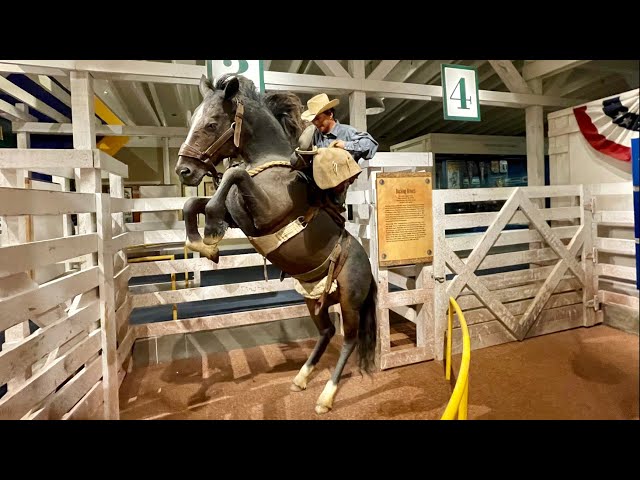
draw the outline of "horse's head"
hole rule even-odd
[[[215,175],[215,167],[222,159],[234,156],[238,153],[240,126],[242,120],[242,105],[238,104],[236,96],[240,88],[240,80],[234,76],[225,77],[222,82],[218,81],[216,88],[203,74],[199,85],[203,100],[194,112],[187,138],[180,148],[178,161],[175,170],[181,182],[186,185],[197,186],[205,175]]]

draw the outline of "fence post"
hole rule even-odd
[[[594,242],[597,235],[597,223],[593,220],[595,213],[595,203],[590,186],[582,184],[581,189],[581,224],[583,225],[584,239],[581,258],[585,274],[585,283],[583,287],[583,326],[592,326],[598,323],[600,315],[594,308],[597,304],[593,301],[598,292],[598,278],[593,249]]]
[[[96,197],[96,218],[98,237],[98,255],[100,307],[102,356],[104,403],[104,419],[113,420],[119,420],[118,378],[116,336],[115,298],[113,256],[112,245],[112,221],[109,195],[98,193]]]

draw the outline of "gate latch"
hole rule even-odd
[[[596,294],[593,299],[586,302],[586,306],[594,308],[595,311],[599,311],[600,309],[600,301],[598,296]]]

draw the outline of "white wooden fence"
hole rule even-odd
[[[97,149],[45,150],[19,148],[0,150],[0,177],[4,186],[0,190],[0,215],[4,219],[0,257],[0,329],[5,334],[0,355],[0,386],[6,385],[7,390],[0,400],[0,419],[32,419],[119,418],[118,395],[119,380],[124,378],[123,364],[131,352],[133,337],[129,335],[126,311],[121,306],[127,303],[127,289],[114,290],[127,268],[121,252],[128,234],[122,232],[122,203],[106,194],[60,191],[42,191],[24,188],[28,172],[55,173],[58,184],[68,190],[69,180],[75,177],[76,185],[86,188],[93,182],[93,188],[99,188],[101,172],[109,176],[112,195],[122,189],[121,173],[126,175],[126,166]],[[33,218],[43,216],[66,221],[70,215],[78,215],[78,234],[67,228],[63,237],[32,241],[29,232]],[[63,266],[61,274],[34,281],[35,273],[54,265]]]
[[[433,191],[434,263],[396,268],[376,268],[377,250],[375,215],[375,177],[378,170],[369,169],[366,178],[354,184],[357,189],[347,196],[353,206],[355,219],[348,228],[359,235],[373,261],[379,284],[378,308],[380,343],[380,365],[382,369],[435,358],[442,360],[449,297],[456,298],[468,322],[473,350],[580,326],[590,326],[603,321],[602,303],[621,307],[626,316],[638,316],[638,294],[633,283],[635,276],[631,183]],[[384,171],[412,170],[417,165],[386,162],[380,159]],[[461,350],[461,335],[457,322],[453,334],[453,352]],[[624,197],[627,201],[624,211],[607,209],[608,204],[620,209],[620,198],[615,202],[605,202],[611,196]],[[475,205],[475,213],[461,213],[455,208],[466,203]],[[424,169],[430,168],[429,160],[422,160]],[[400,320],[391,325],[390,315]],[[389,284],[396,286],[396,291],[389,291]]]
[[[212,299],[293,290],[291,279],[271,279],[204,287],[197,285],[175,290],[129,287],[130,278],[148,275],[212,271],[264,266],[262,257],[255,252],[221,256],[219,265],[199,257],[129,264],[124,251],[138,245],[160,244],[162,248],[181,248],[185,239],[183,221],[124,224],[122,212],[181,211],[186,198],[123,199],[123,180],[128,174],[126,166],[95,148],[96,133],[167,136],[184,133],[184,128],[94,126],[92,81],[87,71],[70,71],[73,123],[53,126],[17,121],[18,149],[0,150],[0,215],[2,219],[2,243],[0,247],[0,331],[5,334],[0,355],[0,386],[8,389],[0,399],[0,419],[118,418],[118,387],[130,365],[132,348],[136,339],[284,320],[308,315],[304,304],[132,325],[129,320],[134,309],[173,304]],[[380,153],[366,165],[363,173],[349,191],[347,201],[354,213],[347,226],[369,253],[379,289],[377,301],[380,347],[377,361],[383,369],[436,358],[442,360],[448,297],[456,298],[469,324],[473,349],[603,321],[601,305],[613,305],[637,317],[638,295],[634,287],[632,183],[616,184],[433,191],[434,263],[380,269],[377,264],[375,182],[378,171],[431,170],[433,157],[428,153]],[[28,132],[73,133],[74,150],[29,150]],[[29,221],[37,216],[60,218],[63,236],[34,241]],[[61,191],[30,190],[28,171],[52,174]],[[500,211],[493,206],[482,213],[460,213],[446,207],[461,202],[504,203]],[[628,195],[629,204],[623,208],[607,199]],[[230,229],[225,239],[245,238],[238,229]],[[110,194],[101,194],[102,177],[109,178]],[[454,332],[454,353],[461,350],[458,328]],[[78,215],[78,233],[70,227],[71,215]],[[14,114],[28,118],[26,109],[17,104]],[[70,192],[70,179],[76,180],[75,192]],[[494,273],[495,267],[511,271]],[[49,279],[53,270],[63,272]]]
[[[639,306],[638,291],[636,284],[635,241],[634,234],[634,214],[632,196],[632,182],[625,183],[601,184],[590,186],[589,197],[585,203],[590,206],[592,221],[592,247],[593,289],[598,291],[594,301],[603,305],[604,310],[610,306],[611,314],[615,313],[619,321],[626,323],[637,323]],[[601,322],[603,309],[599,309],[600,320]]]
[[[117,389],[126,371],[124,364],[136,339],[275,321],[308,315],[304,304],[132,325],[128,321],[133,308],[280,291],[292,289],[291,280],[274,279],[131,294],[128,284],[130,277],[263,266],[263,258],[256,253],[221,256],[219,265],[201,258],[127,264],[122,249],[141,244],[183,245],[184,224],[123,224],[122,212],[180,210],[186,198],[125,199],[99,193],[41,191],[22,188],[0,187],[0,213],[6,227],[0,252],[0,329],[6,333],[0,356],[0,383],[6,383],[9,391],[0,400],[0,418],[118,418]],[[603,321],[600,305],[617,305],[637,316],[638,302],[635,280],[632,210],[609,210],[606,199],[612,196],[631,196],[631,183],[617,184],[434,191],[434,263],[381,269],[372,261],[379,285],[378,308],[380,342],[379,363],[382,369],[442,357],[447,298],[456,297],[467,319],[474,349]],[[374,184],[378,170],[429,168],[429,156],[422,158],[423,166],[369,166],[347,197],[355,215],[348,225],[375,260],[377,248]],[[18,242],[21,218],[37,215],[60,216],[78,214],[79,234],[39,241]],[[82,175],[102,176],[98,165],[123,173],[119,163],[98,150],[59,151],[65,161],[57,163],[58,173],[69,176],[78,167]],[[48,151],[16,149],[0,151],[0,169],[5,183],[18,177],[13,165],[40,172],[48,168]],[[505,202],[499,211],[475,213],[448,211],[447,204]],[[53,264],[65,264],[65,274],[38,285],[28,273]],[[108,172],[112,195],[121,195],[122,177]],[[563,199],[567,206],[543,208],[544,199]],[[456,230],[485,228],[483,232],[458,234]],[[244,234],[233,228],[227,235],[238,239]],[[492,273],[490,269],[507,267],[513,271]],[[458,334],[454,333],[454,351],[460,348]]]

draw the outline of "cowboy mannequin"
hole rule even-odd
[[[344,203],[347,189],[361,171],[358,162],[363,159],[368,160],[374,156],[379,144],[366,132],[360,132],[350,125],[342,124],[335,118],[335,108],[339,103],[339,99],[330,100],[326,94],[322,93],[311,98],[307,103],[307,110],[301,114],[302,120],[313,123],[302,134],[300,140],[300,150],[315,148],[335,147],[349,153],[345,155],[338,152],[324,152],[319,158],[314,158],[313,177],[320,188],[327,191],[331,200],[340,207],[341,211],[345,212]]]

